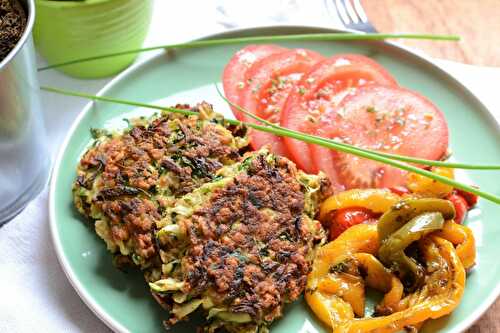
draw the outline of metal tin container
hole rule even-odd
[[[24,33],[14,49],[0,63],[0,226],[11,219],[23,209],[44,187],[48,177],[50,162],[46,141],[46,137],[41,106],[39,96],[39,86],[37,81],[34,48],[32,38],[32,33],[35,17],[35,9],[34,0],[19,0],[26,12],[27,22]]]

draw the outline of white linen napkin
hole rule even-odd
[[[49,233],[49,227],[46,190],[12,221],[0,229],[0,298],[0,332],[109,332],[108,328],[85,306],[71,286],[59,265]],[[150,35],[147,40],[146,45],[176,42],[196,37],[201,30],[206,33],[223,30],[221,26],[214,23],[214,16],[208,15],[212,1],[197,1],[196,6],[208,6],[195,11],[204,15],[193,18],[196,14],[191,11],[193,5],[192,1],[177,1],[175,7],[168,1],[158,0]],[[500,102],[494,88],[500,80],[500,68],[484,68],[459,64],[446,61],[438,62],[464,83],[481,99],[500,121]],[[86,103],[86,100],[43,93],[42,96],[52,153],[55,152],[62,141],[70,124]],[[40,80],[42,84],[53,85],[75,90],[96,93],[108,80],[78,80],[67,77],[55,71],[41,72]],[[192,16],[188,20],[184,19],[188,14]],[[168,14],[168,23],[163,19]],[[44,61],[39,59],[40,65]]]

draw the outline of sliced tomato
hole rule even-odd
[[[232,102],[238,105],[241,103],[240,96],[241,92],[249,85],[245,80],[245,75],[248,69],[256,62],[263,58],[272,54],[287,51],[288,49],[275,45],[270,45],[264,44],[262,45],[250,45],[236,52],[225,67],[224,70],[222,80],[225,96]],[[232,108],[233,113],[238,120],[245,121],[247,120],[244,114],[239,111],[235,108]]]
[[[351,94],[357,87],[374,83],[391,86],[397,86],[395,79],[379,64],[365,56],[347,54],[334,56],[323,61],[314,66],[300,81],[297,89],[290,94],[285,104],[281,119],[281,125],[294,130],[309,133],[315,133],[317,122],[322,113],[338,104],[346,95]],[[318,171],[312,160],[311,149],[308,144],[294,139],[284,138],[285,143],[298,166],[307,172],[314,173]]]
[[[247,110],[265,119],[274,123],[280,123],[281,114],[285,101],[292,89],[296,87],[297,82],[300,80],[304,73],[311,69],[314,64],[324,59],[324,57],[317,53],[312,51],[301,49],[295,49],[289,51],[272,54],[254,63],[248,70],[245,76],[248,87],[242,91],[240,97],[241,105]],[[258,149],[265,145],[271,145],[272,152],[288,157],[288,152],[281,138],[271,134],[263,132],[250,130],[250,143],[254,149]],[[248,121],[259,124],[259,122],[253,119],[248,119]]]
[[[416,93],[403,88],[371,85],[357,89],[356,93],[345,98],[339,105],[323,114],[318,125],[317,134],[326,137],[342,141],[362,148],[434,160],[438,160],[447,153],[449,135],[446,121],[440,110],[426,98]],[[325,171],[339,182],[339,187],[352,188],[392,187],[403,186],[406,182],[406,172],[402,170],[369,160],[344,153],[340,153],[317,146],[312,146],[314,160],[318,168]]]

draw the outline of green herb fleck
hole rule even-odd
[[[97,139],[103,136],[110,136],[110,134],[107,130],[94,128],[91,128],[90,131],[91,135],[93,139]]]
[[[348,269],[349,268],[346,262],[341,262],[337,264],[336,264],[330,268],[329,272],[333,274],[346,272]]]
[[[253,92],[254,94],[258,92],[260,90],[261,86],[261,84],[257,84],[252,90],[252,94]]]
[[[129,119],[125,118],[121,119],[127,124],[127,130],[130,130],[133,126],[130,121]]]

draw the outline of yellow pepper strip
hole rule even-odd
[[[365,302],[365,284],[386,293],[379,307],[387,311],[392,311],[399,303],[403,295],[403,286],[400,281],[383,266],[374,256],[378,249],[379,245],[376,225],[361,224],[349,228],[334,241],[327,244],[318,250],[317,255],[314,261],[312,270],[308,277],[307,286],[305,296],[307,302],[315,314],[326,324],[333,327],[337,323],[359,316],[364,316]],[[368,274],[364,280],[359,275],[359,267]],[[339,271],[335,273],[336,267],[340,267]]]
[[[431,318],[437,318],[451,313],[459,303],[462,297],[465,284],[465,270],[452,244],[447,240],[434,236],[428,236],[419,242],[421,251],[426,261],[429,272],[425,286],[415,293],[408,296],[401,302],[404,309],[387,316],[362,319],[350,319],[333,324],[333,333],[359,333],[368,332],[385,333],[398,332],[408,326],[413,326]]]
[[[466,269],[470,269],[475,263],[476,254],[475,239],[471,229],[466,226],[458,224],[451,220],[445,222],[442,230],[434,233],[434,235],[438,236],[447,240],[454,244],[456,247],[456,252],[465,268]]]
[[[407,179],[407,186],[410,191],[417,194],[426,196],[437,197],[445,197],[453,191],[453,187],[436,181],[418,174],[413,173],[409,173]],[[454,170],[449,168],[439,167],[432,167],[432,172],[442,176],[454,179]]]
[[[365,253],[374,254],[378,251],[379,245],[377,229],[377,225],[359,224],[348,229],[343,233],[334,241],[327,244],[319,249],[312,266],[312,270],[308,277],[305,295],[305,299],[318,318],[327,325],[332,326],[337,322],[350,318],[354,318],[353,309],[350,304],[345,301],[340,297],[327,291],[334,291],[338,286],[338,281],[332,281],[328,287],[329,282],[323,282],[320,289],[320,283],[327,278],[332,267],[342,262],[356,253]]]
[[[433,231],[441,229],[444,223],[443,215],[439,212],[427,212],[418,215],[405,223],[403,226],[388,236],[385,240],[381,240],[381,245],[378,252],[378,256],[382,262],[388,267],[397,271],[398,277],[411,283],[406,286],[412,290],[423,285],[425,276],[425,269],[415,259],[406,255],[405,250],[410,244],[424,237]],[[381,223],[379,222],[378,226],[379,238],[382,234]],[[398,224],[397,218],[394,223]],[[419,202],[425,200],[420,198]]]
[[[334,295],[339,297],[350,305],[355,315],[363,318],[365,309],[365,284],[370,287],[385,293],[384,298],[379,306],[380,311],[389,312],[393,312],[398,303],[402,299],[404,287],[401,282],[382,265],[375,256],[365,253],[356,253],[350,258],[341,263],[342,271],[338,272],[332,272],[318,283],[318,289],[321,293],[326,294]],[[360,276],[359,269],[367,273],[364,279]]]
[[[330,327],[333,327],[336,322],[354,318],[354,314],[351,305],[338,296],[334,295],[330,295],[315,291],[313,294],[309,294],[306,290],[305,296],[308,304],[318,318],[325,324]]]
[[[346,302],[346,305],[352,308],[352,312],[357,316],[364,316],[365,301],[365,284],[362,278],[359,276],[343,273],[333,276],[333,275],[321,280],[318,284],[318,290],[324,294],[334,295],[339,297]]]
[[[366,273],[365,281],[367,286],[385,293],[382,301],[377,307],[377,312],[382,313],[392,313],[403,296],[404,287],[400,280],[396,276],[389,272],[375,256],[365,253],[358,253],[354,255],[359,266],[363,268]],[[364,297],[363,299],[363,310],[364,308]],[[364,316],[364,312],[359,316]]]
[[[329,212],[339,209],[351,207],[362,207],[370,210],[376,213],[383,213],[390,209],[395,203],[401,200],[401,197],[387,189],[354,189],[339,193],[330,197],[321,204],[320,211],[320,215],[319,219],[323,222]]]
[[[455,218],[455,209],[452,203],[447,200],[432,198],[410,198],[408,199],[402,200],[391,207],[391,209],[384,213],[379,219],[378,226],[379,237],[381,241],[385,241],[388,237],[399,229],[410,220],[423,213],[430,212],[440,212],[446,220]]]

